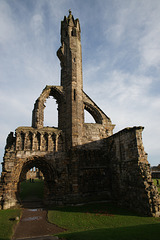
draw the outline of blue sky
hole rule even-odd
[[[46,85],[60,85],[60,65],[57,57],[56,52],[60,46],[60,24],[64,17],[64,15],[68,15],[68,9],[71,9],[75,18],[79,18],[81,27],[83,74],[84,90],[99,106],[111,119],[116,126],[114,133],[126,127],[139,126],[144,126],[143,139],[145,150],[148,154],[148,160],[151,165],[156,165],[160,163],[160,75],[160,0],[155,0],[47,0],[0,0],[0,99],[1,103],[0,107],[1,115],[0,122],[1,126],[0,137],[0,154],[1,162],[3,158],[6,138],[9,132],[14,131],[19,126],[31,126],[32,111],[34,103]],[[49,99],[46,104],[45,125],[57,125],[57,114],[55,100]],[[51,103],[53,103],[52,115],[48,113],[51,111]]]

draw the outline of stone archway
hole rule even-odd
[[[20,170],[20,172],[17,184],[17,191],[16,195],[18,202],[20,201],[19,196],[20,186],[21,182],[25,180],[26,179],[26,175],[29,170],[34,167],[39,169],[42,173],[44,177],[44,191],[43,202],[48,202],[50,199],[51,194],[52,196],[54,195],[55,177],[55,173],[54,169],[51,165],[44,157],[40,157],[36,156],[37,157],[34,157],[26,159],[23,164]]]
[[[64,98],[63,88],[59,86],[46,86],[44,90],[42,92],[40,96],[36,101],[34,105],[34,107],[32,117],[32,127],[37,128],[42,128],[44,124],[44,111],[46,99],[51,96],[55,99],[58,105],[58,128],[61,129],[63,124],[61,123],[61,119],[63,114],[64,108],[65,96]]]
[[[97,123],[102,124],[102,117],[100,113],[100,111],[99,111],[92,105],[86,102],[84,102],[84,109],[91,114],[91,115],[95,121]]]
[[[39,169],[43,174],[44,178],[44,195],[43,202],[47,204],[55,198],[56,192],[56,187],[57,189],[56,182],[57,176],[56,171],[53,165],[53,161],[51,159],[47,158],[48,157],[44,155],[42,156],[32,156],[27,158],[15,159],[14,162],[17,162],[10,172],[4,173],[3,178],[3,182],[6,184],[3,184],[3,189],[1,202],[4,201],[1,204],[3,209],[6,209],[21,203],[20,200],[19,196],[20,184],[25,178],[26,174],[31,168],[35,167]]]

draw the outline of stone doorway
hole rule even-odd
[[[54,177],[53,169],[51,166],[44,157],[33,157],[35,158],[26,159],[23,164],[20,170],[19,177],[17,185],[17,189],[16,196],[18,203],[23,204],[21,205],[29,204],[34,202],[38,204],[42,204],[47,203],[50,198],[51,194],[53,197],[54,181],[53,175]],[[22,190],[23,192],[22,186],[24,186],[25,181],[27,185],[27,188],[28,188],[29,186],[31,191],[28,190],[30,189],[27,189],[28,195],[29,196],[23,196]],[[43,191],[43,193],[41,192],[38,193],[38,189],[35,189],[35,194],[34,191],[34,187],[38,187],[40,191]]]
[[[44,195],[44,178],[43,174],[39,169],[34,167],[35,168],[30,169],[26,174],[25,180],[18,183],[18,199],[20,199],[20,201],[23,207],[26,205],[30,205],[34,203],[36,205],[43,205]]]

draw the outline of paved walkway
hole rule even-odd
[[[20,240],[25,239],[42,240],[56,240],[59,238],[49,236],[57,233],[64,232],[65,230],[55,225],[48,222],[47,219],[47,212],[45,209],[41,208],[24,208],[22,212],[22,216],[19,223],[16,228],[12,239],[16,239]]]

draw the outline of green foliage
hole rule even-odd
[[[105,239],[115,240],[119,239],[124,240],[142,240],[157,239],[160,235],[160,219],[151,217],[143,217],[136,214],[125,209],[116,206],[110,203],[102,203],[98,204],[93,204],[81,206],[65,207],[58,207],[48,211],[48,215],[49,221],[68,230],[64,233],[58,235],[70,240],[86,240],[90,239],[95,240],[107,240]]]
[[[33,196],[31,197],[36,197],[40,199],[43,199],[43,195],[44,181],[42,180],[36,179],[35,178],[34,183],[32,183],[28,180],[21,183],[20,188],[20,196],[21,200],[25,200],[27,198]]]
[[[7,210],[0,210],[0,240],[7,240],[11,239],[11,237],[13,233],[13,229],[14,227],[17,222],[15,219],[17,216],[20,217],[21,210],[19,209],[9,209]]]
[[[159,183],[159,185],[157,185],[157,179],[153,179],[154,185],[158,187],[158,191],[160,195],[160,179],[158,179]]]

